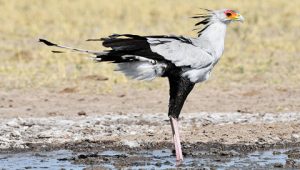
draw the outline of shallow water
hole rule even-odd
[[[61,159],[74,156],[72,152],[67,150],[58,150],[60,151],[42,152],[36,153],[32,152],[13,154],[1,154],[0,157],[0,164],[2,169],[8,169],[6,170],[15,169],[59,169],[63,168],[74,169],[81,169],[87,166],[83,165],[76,165],[68,161],[58,161]]]
[[[158,169],[175,168],[176,166],[175,158],[171,150],[165,149],[166,150],[143,151],[128,154],[128,153],[116,151],[105,151],[94,154],[88,153],[75,153],[71,151],[65,150],[46,152],[42,152],[36,153],[32,152],[13,154],[0,154],[0,164],[2,169],[63,169],[61,168],[78,170],[79,169],[96,167],[109,169],[120,168],[126,168],[135,169],[139,168],[146,169]],[[258,151],[247,154],[243,154],[242,156],[214,156],[203,151],[201,154],[195,157],[187,156],[180,166],[181,167],[188,168],[203,167],[220,169],[245,168],[245,167],[252,168],[262,168],[285,167],[288,160],[290,160],[288,152],[296,153],[296,157],[292,160],[299,164],[299,148],[291,148],[287,149],[276,149],[265,151]]]

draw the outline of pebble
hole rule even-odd
[[[274,168],[283,168],[283,164],[281,163],[274,163],[273,167],[274,165]]]
[[[20,127],[19,122],[18,124],[17,119],[14,119],[6,123],[6,125],[11,127],[18,128]]]
[[[215,154],[219,153],[220,149],[214,148],[210,148],[210,153]]]
[[[35,123],[31,121],[25,121],[27,122],[22,122],[21,124],[22,126],[26,126],[30,127],[35,125]]]
[[[222,156],[238,156],[239,154],[239,153],[233,150],[229,150],[231,151],[221,151],[220,154]]]
[[[11,141],[8,139],[10,138],[3,137],[5,136],[0,136],[0,143],[7,142]]]
[[[72,135],[70,132],[60,131],[62,130],[57,130],[49,129],[51,130],[47,130],[39,133],[37,135],[38,138],[60,138],[62,139],[59,139],[63,141],[65,137],[68,137]],[[86,139],[88,137],[87,135]]]
[[[281,141],[281,140],[278,136],[274,136],[273,138],[272,136],[273,141],[278,142],[276,141]]]
[[[122,144],[131,148],[141,147],[139,146],[141,145],[137,142],[135,141],[131,141],[126,140],[122,141]]]
[[[159,161],[155,163],[155,166],[160,167],[162,166],[162,163]]]
[[[282,153],[278,151],[273,151],[273,153],[271,154],[276,155],[280,155]]]
[[[291,139],[293,142],[297,142],[300,141],[299,138],[300,140],[300,135],[298,134],[293,134],[291,135]]]
[[[53,132],[52,130],[46,130],[48,131],[44,131],[37,134],[37,137],[40,138],[49,138],[54,137]]]
[[[22,134],[18,131],[14,130],[11,132],[11,136],[14,137],[20,137],[21,135]]]
[[[131,130],[130,135],[136,135],[138,133],[136,131],[132,131]]]

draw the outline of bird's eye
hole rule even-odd
[[[226,13],[226,16],[229,17],[233,14],[230,13]]]

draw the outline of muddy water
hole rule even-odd
[[[6,170],[15,169],[59,169],[63,168],[74,169],[81,169],[87,166],[83,165],[78,165],[71,163],[73,162],[65,161],[61,161],[59,160],[66,158],[64,157],[69,157],[76,156],[70,151],[64,150],[60,150],[58,151],[46,152],[42,152],[36,153],[32,152],[13,154],[4,154],[0,155],[0,164],[2,169],[8,169]]]
[[[133,152],[111,151],[113,150],[96,153],[80,153],[67,150],[62,150],[46,152],[30,152],[14,154],[0,154],[0,164],[2,169],[85,169],[118,169],[122,168],[137,169],[157,169],[176,168],[178,166],[175,161],[174,155],[171,150],[164,149],[162,150],[145,151],[147,150]],[[223,169],[256,168],[300,168],[300,148],[290,148],[288,149],[276,149],[264,151],[257,151],[245,154],[240,154],[235,151],[228,151],[221,153],[213,154],[214,151],[198,151],[193,155],[186,155],[185,159],[178,167],[186,168],[206,167],[209,169]]]

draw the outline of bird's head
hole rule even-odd
[[[204,25],[204,28],[201,29],[197,28],[193,30],[201,30],[198,32],[199,36],[200,36],[202,32],[212,24],[218,22],[225,23],[223,24],[228,24],[232,22],[237,21],[243,22],[244,20],[243,16],[238,12],[234,10],[228,9],[214,10],[202,9],[206,11],[206,13],[204,14],[199,14],[191,18],[200,19],[202,20],[194,25],[197,26]]]
[[[203,20],[199,22],[195,25],[197,26],[202,24],[203,25],[212,24],[210,23],[217,22],[222,22],[226,24],[227,24],[233,21],[238,21],[243,22],[244,20],[243,16],[238,12],[234,10],[228,9],[214,10],[202,9],[204,10],[208,13],[203,14],[199,14],[191,18],[201,19]]]
[[[213,18],[214,18],[222,22],[227,24],[232,22],[234,21],[238,21],[243,22],[244,20],[243,16],[238,12],[234,10],[228,9],[221,9],[223,10],[212,11],[212,14]]]

